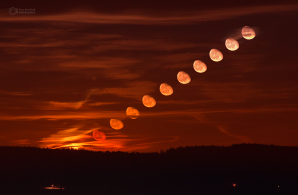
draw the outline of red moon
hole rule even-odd
[[[104,141],[106,139],[106,135],[102,132],[98,130],[94,130],[93,133],[93,138],[96,140],[100,141]]]
[[[185,72],[184,71],[180,71],[177,75],[177,77],[178,81],[182,84],[188,84],[191,80],[190,76]]]
[[[156,104],[156,102],[154,98],[148,95],[144,95],[146,96],[143,96],[142,101],[144,105],[145,106],[150,108],[155,106]]]
[[[118,130],[122,129],[124,125],[122,121],[117,119],[111,119],[110,121],[110,125],[113,129]]]
[[[253,39],[256,35],[254,30],[248,26],[244,26],[242,30],[242,35],[245,39],[249,40]]]
[[[216,62],[218,62],[222,60],[223,59],[223,55],[219,50],[215,49],[211,49],[209,54],[211,59]]]
[[[196,60],[193,64],[194,70],[199,73],[204,73],[207,69],[207,67],[205,63],[200,60]]]
[[[132,119],[137,119],[140,114],[138,110],[133,107],[128,107],[126,111],[127,116],[128,116]]]
[[[160,86],[160,91],[163,95],[168,96],[172,94],[173,94],[173,88],[169,85],[166,83],[162,83]]]
[[[228,38],[227,40],[226,38],[225,44],[228,50],[233,51],[237,50],[239,48],[239,44],[238,41],[232,38]]]

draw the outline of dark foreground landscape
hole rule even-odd
[[[92,194],[136,194],[140,195],[163,194],[249,194],[253,195],[262,194],[298,194],[298,147],[288,147],[271,145],[247,144],[241,144],[228,147],[214,146],[199,146],[171,149],[157,153],[98,152],[79,150],[62,150],[44,149],[29,147],[0,147],[1,187],[0,194]]]

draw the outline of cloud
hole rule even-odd
[[[103,90],[99,90],[94,93],[96,95],[109,94],[113,94],[118,96],[121,97],[136,99],[140,101],[141,101],[143,96],[147,94],[149,94],[157,90],[158,88],[158,84],[154,82],[150,81],[132,81],[130,82],[126,82],[125,85],[127,87],[118,87],[104,88]]]
[[[256,94],[260,92],[260,90],[255,88],[253,84],[248,82],[206,82],[202,83],[197,83],[196,86],[201,88],[200,93],[209,97],[216,101],[228,103],[235,102],[244,102],[248,99],[252,97]]]
[[[246,143],[252,143],[252,140],[246,136],[238,135],[233,134],[222,128],[223,127],[218,126],[218,129],[223,133],[229,136],[240,140],[241,142]]]
[[[123,119],[127,118],[125,111],[79,111],[81,112],[69,111],[62,112],[56,111],[49,111],[49,113],[33,115],[5,115],[0,116],[0,120],[37,120],[42,119],[55,120],[74,119],[72,120],[89,119],[99,119],[116,118]]]
[[[25,145],[25,144],[29,145],[30,143],[28,139],[25,139],[21,140],[15,140],[11,142],[15,142],[16,144]]]
[[[61,148],[70,148],[90,150],[99,151],[107,151],[105,150],[116,151],[120,150],[123,151],[134,151],[138,150],[147,149],[159,144],[167,142],[174,142],[180,139],[176,136],[156,137],[142,138],[132,137],[130,138],[126,135],[125,135],[118,131],[116,132],[105,132],[107,139],[103,141],[98,141],[93,139],[91,132],[101,128],[96,128],[88,130],[79,129],[82,127],[76,127],[68,129],[62,130],[47,137],[41,139],[39,147],[46,147],[54,149]]]
[[[166,12],[161,16],[157,16],[146,14],[139,14],[135,13],[125,14],[121,13],[115,14],[108,14],[92,12],[76,12],[63,14],[51,15],[38,15],[40,16],[32,15],[28,16],[14,17],[6,13],[2,12],[1,17],[2,22],[3,21],[54,21],[84,23],[111,24],[140,24],[144,25],[161,24],[187,24],[195,22],[202,21],[222,20],[242,16],[255,14],[268,13],[280,12],[293,11],[298,10],[298,4],[289,4],[287,5],[270,5],[237,7],[227,8],[221,8],[192,11],[175,13],[175,11],[170,11]]]
[[[6,91],[0,91],[0,94],[8,95],[15,96],[30,96],[34,94],[30,93],[20,92]]]
[[[42,142],[42,144],[40,144],[40,147],[47,147],[54,148],[58,148],[65,145],[65,143],[72,142],[80,140],[84,140],[90,138],[91,136],[86,134],[93,132],[93,130],[99,129],[97,128],[89,130],[79,130],[78,131],[79,127],[74,127],[76,128],[72,128],[60,131],[55,134],[50,135],[49,137],[44,138],[39,142]]]

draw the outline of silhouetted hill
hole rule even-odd
[[[160,153],[116,152],[97,152],[84,150],[54,149],[44,149],[32,147],[12,147],[0,146],[1,190],[13,194],[26,194],[29,190],[31,194],[143,194],[259,194],[298,194],[298,147],[252,144],[241,144],[228,147],[218,146],[197,146],[173,148]],[[60,191],[40,190],[40,188],[52,185],[66,188]],[[232,187],[235,182],[236,186]]]

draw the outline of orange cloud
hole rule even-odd
[[[50,120],[73,119],[91,119],[110,118],[116,118],[123,119],[127,118],[125,111],[102,111],[98,112],[94,111],[95,112],[82,111],[78,112],[68,111],[62,112],[64,113],[59,112],[51,111],[52,114],[37,115],[26,115],[28,116],[23,115],[17,116],[18,115],[11,116],[5,115],[0,116],[0,120],[31,120],[46,119]]]
[[[80,127],[75,127],[70,129],[62,130],[45,138],[38,142],[41,142],[40,147],[46,147],[54,149],[61,148],[70,148],[90,150],[100,151],[104,150],[117,151],[119,150],[124,151],[133,151],[145,149],[149,148],[155,145],[167,142],[174,142],[178,140],[178,136],[170,137],[172,136],[167,137],[137,138],[128,138],[128,136],[123,134],[120,132],[106,132],[107,139],[103,141],[95,141],[90,133],[100,128],[96,128],[88,130],[79,130]]]

